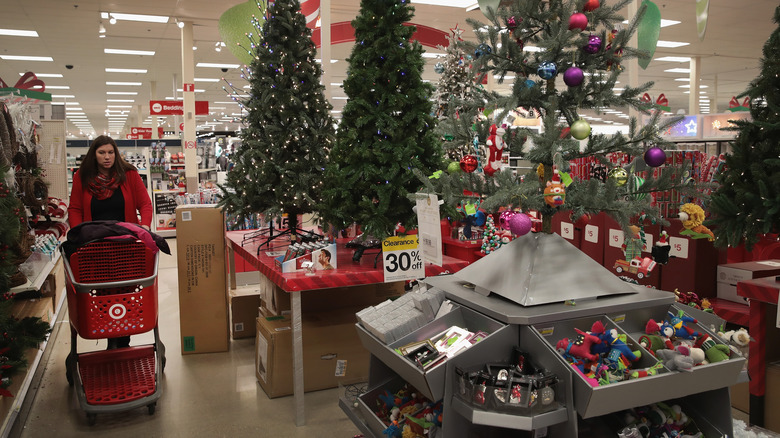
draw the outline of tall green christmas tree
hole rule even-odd
[[[627,86],[617,95],[613,89],[627,59],[649,55],[628,46],[630,39],[647,7],[641,6],[637,15],[624,27],[619,12],[629,0],[618,1],[613,5],[598,1],[522,0],[502,4],[498,10],[483,10],[490,23],[468,20],[479,41],[464,44],[473,56],[477,74],[497,75],[499,82],[515,76],[510,95],[484,93],[487,100],[477,99],[463,109],[457,124],[452,126],[453,142],[472,144],[476,135],[480,144],[496,143],[491,136],[491,125],[501,126],[518,107],[542,115],[541,133],[508,126],[502,140],[512,149],[527,137],[532,140],[532,145],[512,153],[530,162],[532,170],[523,176],[504,170],[492,174],[475,172],[444,174],[438,179],[420,178],[450,206],[472,202],[476,198],[482,198],[480,206],[489,213],[507,207],[538,211],[542,217],[542,231],[552,233],[552,216],[563,210],[571,210],[573,218],[604,211],[617,220],[625,232],[642,212],[649,219],[663,222],[659,211],[651,207],[650,192],[676,189],[689,196],[695,195],[695,187],[685,186],[680,179],[684,169],[663,166],[658,173],[649,167],[664,164],[664,147],[670,145],[658,134],[678,120],[674,119],[660,123],[660,113],[638,99],[653,83],[635,87]],[[627,107],[653,114],[646,125],[640,126],[635,118],[630,119],[628,134],[592,134],[589,123],[580,115],[583,110],[602,110]],[[593,158],[609,168],[609,178],[570,178],[570,163]],[[632,158],[631,164],[618,166],[609,160],[610,153],[623,153]],[[523,50],[528,46],[537,47],[535,51]],[[464,198],[464,190],[474,194]]]
[[[22,232],[22,219],[24,214],[24,208],[22,203],[9,188],[7,177],[9,168],[0,168],[0,294],[6,293],[17,283],[16,278],[20,275],[18,265],[25,260],[18,260],[18,253],[15,249],[19,246]]]
[[[736,246],[743,242],[749,251],[763,234],[780,232],[780,131],[780,59],[776,56],[780,48],[780,27],[770,35],[763,48],[760,75],[751,82],[747,91],[739,97],[750,96],[750,110],[752,120],[734,120],[738,134],[732,145],[732,152],[725,156],[725,168],[717,179],[720,184],[719,188],[713,193],[709,209],[712,216],[709,222],[715,235],[715,244],[719,246]],[[780,25],[780,6],[775,11],[774,22]]]
[[[434,132],[435,122],[431,109],[432,86],[421,79],[424,63],[421,44],[409,41],[416,27],[403,25],[409,22],[414,10],[406,0],[371,1],[363,0],[359,14],[351,23],[355,31],[356,43],[348,60],[350,66],[343,86],[348,99],[343,112],[336,143],[330,154],[323,205],[320,211],[322,221],[340,229],[356,222],[368,234],[381,238],[391,235],[399,222],[407,229],[417,224],[412,209],[414,203],[406,196],[421,186],[412,169],[429,174],[441,166],[441,147]]]
[[[242,143],[234,156],[235,167],[228,173],[224,199],[220,202],[229,211],[243,217],[255,213],[263,213],[273,217],[286,213],[289,219],[289,230],[297,229],[297,215],[312,212],[321,198],[325,165],[334,135],[334,122],[330,114],[332,107],[324,97],[324,86],[320,84],[322,69],[316,61],[316,49],[297,0],[277,0],[269,6],[265,23],[262,28],[262,42],[256,45],[256,57],[250,68],[250,98],[243,103],[248,112],[246,127],[241,133]]]

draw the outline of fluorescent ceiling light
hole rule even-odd
[[[53,57],[38,56],[34,56],[12,55],[0,55],[0,59],[7,60],[30,61],[40,61],[53,62]]]
[[[67,102],[63,103],[67,106],[70,105],[80,105],[80,103],[78,102]]]
[[[543,50],[545,49],[534,46],[525,46],[523,49],[523,51],[528,52],[538,52],[545,51]]]
[[[49,85],[48,85],[44,87],[46,90],[55,89],[70,89],[70,87],[68,86]]]
[[[690,73],[690,69],[688,68],[672,68],[674,69],[670,69],[664,70],[664,72],[675,73]]]
[[[136,95],[139,93],[137,92],[106,92],[106,94],[111,95]]]
[[[479,8],[479,4],[478,3],[474,3],[466,8],[466,11],[469,12],[475,10]]]
[[[689,82],[690,82],[690,78],[688,77],[686,78],[675,78],[674,81]]]
[[[130,105],[107,105],[107,108],[132,108],[132,106]]]
[[[424,58],[441,58],[445,56],[445,54],[439,53],[434,53],[426,52],[422,54],[423,59]]]
[[[194,92],[197,93],[202,93],[206,91],[203,89],[194,89]],[[182,92],[183,94],[183,89],[177,89],[177,92]]]
[[[238,64],[231,64],[211,63],[207,63],[201,62],[196,64],[196,67],[218,68],[238,68],[241,66]]]
[[[653,59],[656,61],[667,62],[690,62],[691,58],[689,57],[682,57],[668,56],[666,57],[657,58]]]
[[[212,103],[225,104],[238,104],[238,102],[232,101],[216,101]]]
[[[159,23],[166,23],[170,20],[168,16],[147,15],[139,14],[129,14],[110,12],[101,12],[101,18],[106,19],[113,18],[117,20],[134,21],[144,22]]]
[[[75,98],[75,96],[73,95],[58,95],[52,94],[51,97],[54,98]]]
[[[67,113],[67,116],[86,116],[84,112],[74,112],[72,113]]]
[[[155,53],[155,51],[131,50],[115,49],[105,48],[104,51],[105,54],[117,54],[130,55],[153,56]]]
[[[140,82],[106,82],[106,85],[115,86],[140,86],[143,84]]]
[[[140,73],[144,74],[147,73],[147,69],[137,69],[115,68],[106,68],[105,70],[106,72],[117,73]]]
[[[690,43],[686,42],[682,42],[668,41],[659,40],[656,45],[657,47],[672,48],[676,48],[689,45]]]
[[[129,103],[133,103],[135,101],[132,99],[106,99],[107,102]]]
[[[194,82],[218,82],[222,79],[214,78],[194,78]]]
[[[679,88],[690,88],[690,84],[684,84],[686,85],[681,85],[677,87]],[[700,89],[703,88],[708,88],[708,86],[706,85],[701,85],[700,83],[699,87]]]
[[[64,75],[60,74],[40,73],[36,73],[36,77],[41,78],[62,78],[63,76]],[[23,72],[18,75],[22,76],[27,72]]]
[[[0,29],[0,35],[7,36],[12,36],[33,37],[37,37],[39,36],[36,31],[27,30],[5,29]]]

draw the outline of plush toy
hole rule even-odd
[[[656,352],[657,357],[664,362],[665,367],[671,370],[688,371],[692,371],[694,363],[693,358],[690,357],[688,348],[684,346],[678,346],[673,349],[661,349]]]
[[[552,180],[547,182],[547,186],[544,190],[544,202],[551,207],[559,207],[563,205],[565,201],[565,187],[561,182],[560,174],[556,168],[553,172]]]
[[[639,369],[632,372],[629,376],[632,380],[633,379],[650,376],[655,375],[663,368],[663,361],[659,361],[654,365],[645,369]]]
[[[748,357],[749,347],[749,343],[755,340],[749,335],[747,330],[742,326],[739,330],[730,330],[726,332],[718,332],[719,337],[726,343],[728,344],[732,351],[743,357]]]
[[[699,336],[699,333],[686,325],[686,323],[699,323],[696,319],[685,315],[681,310],[677,316],[668,311],[669,322],[668,323],[673,329],[673,336],[677,338],[688,339],[694,339]]]
[[[646,335],[651,336],[658,336],[663,346],[660,346],[653,351],[657,350],[659,348],[673,349],[673,344],[671,341],[671,336],[673,336],[673,330],[670,326],[666,325],[663,329],[657,322],[650,318],[646,324],[645,331]],[[658,341],[655,339],[650,339],[654,344]]]
[[[718,344],[706,334],[700,337],[697,341],[696,346],[704,350],[706,357],[710,364],[726,360],[728,360],[730,355],[730,347],[724,344]]]
[[[576,339],[571,342],[567,337],[557,341],[556,348],[559,353],[565,357],[568,355],[573,357],[582,358],[592,361],[596,361],[599,357],[591,352],[591,346],[594,344],[600,344],[601,340],[596,336],[587,333],[575,328],[578,335]]]
[[[613,351],[616,351],[630,361],[635,362],[642,356],[640,351],[633,352],[618,333],[616,329],[607,330],[601,321],[596,321],[592,326],[590,333],[598,337],[602,342],[592,347],[592,352],[599,354],[607,354],[613,361]]]
[[[504,145],[503,136],[506,130],[502,127],[498,127],[495,123],[490,128],[490,134],[486,143],[489,149],[487,164],[483,168],[485,175],[492,176],[501,166],[501,161]]]
[[[693,239],[706,237],[709,241],[714,241],[714,233],[702,224],[705,218],[705,212],[700,206],[690,203],[686,203],[681,206],[678,216],[680,219],[685,230],[680,233],[682,235],[690,235]]]

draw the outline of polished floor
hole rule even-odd
[[[295,427],[293,397],[269,399],[256,380],[254,369],[254,339],[231,340],[230,352],[190,355],[180,354],[178,291],[175,239],[169,239],[172,255],[161,255],[158,274],[159,312],[159,331],[167,352],[167,361],[162,383],[163,391],[154,415],[149,415],[145,408],[121,413],[97,415],[96,425],[89,426],[85,414],[80,408],[73,388],[68,385],[65,374],[65,360],[71,345],[66,305],[62,304],[55,330],[39,368],[40,378],[28,395],[33,402],[26,401],[11,436],[38,438],[53,434],[59,438],[91,436],[122,437],[311,437],[350,438],[360,433],[338,406],[339,389],[306,393],[305,398],[305,426]],[[78,352],[105,349],[105,341],[90,341],[79,339]],[[132,345],[154,342],[151,334],[132,336]]]

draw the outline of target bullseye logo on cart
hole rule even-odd
[[[113,304],[109,309],[109,314],[111,318],[116,319],[120,319],[122,318],[126,315],[127,311],[124,305],[120,304]]]

